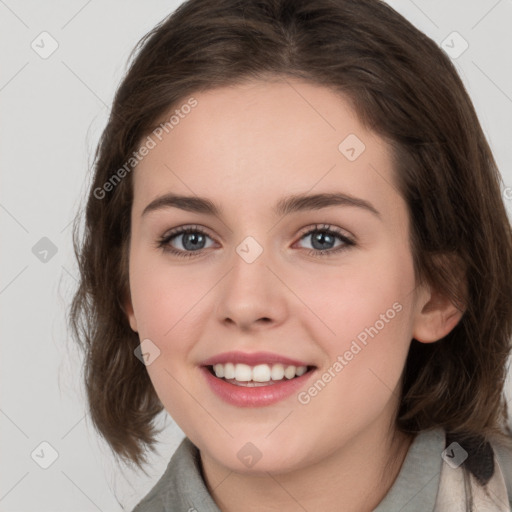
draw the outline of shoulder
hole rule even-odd
[[[512,504],[512,449],[495,440],[486,442],[483,437],[459,438],[452,434],[446,434],[445,449],[442,456],[444,460],[441,469],[441,476],[435,510],[440,512],[449,511],[464,511],[466,502],[472,502],[476,510],[485,510],[491,512],[500,512]]]
[[[132,512],[182,512],[198,510],[206,512],[220,512],[210,495],[202,476],[199,449],[185,436],[172,456],[165,472],[148,494],[136,505]]]
[[[186,437],[182,441],[172,456],[168,464],[164,473],[158,481],[136,506],[132,512],[163,512],[165,509],[165,502],[168,497],[173,498],[176,488],[176,476],[178,468],[183,464],[183,459],[187,457]]]
[[[501,472],[504,479],[505,485],[507,490],[508,498],[510,505],[512,505],[512,447],[503,444],[499,442],[495,442],[492,444],[495,456],[495,460]]]

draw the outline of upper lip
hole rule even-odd
[[[212,366],[216,364],[222,364],[230,362],[235,364],[240,363],[252,366],[265,363],[276,364],[280,363],[284,365],[303,366],[312,366],[305,362],[270,352],[256,352],[250,353],[238,351],[231,351],[218,354],[206,360],[201,363],[202,366]]]

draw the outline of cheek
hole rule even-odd
[[[328,356],[327,364],[318,377],[327,384],[318,383],[318,391],[310,390],[321,398],[315,398],[315,414],[324,415],[330,411],[324,421],[347,421],[347,410],[357,417],[371,418],[379,414],[392,397],[400,380],[411,339],[412,291],[414,287],[413,267],[408,253],[387,252],[359,267],[341,272],[336,282],[325,282],[323,288],[328,293],[323,298],[317,293],[317,304],[325,324],[335,333],[330,335],[324,328],[315,330]],[[337,408],[326,407],[327,403],[335,403]]]
[[[370,366],[383,370],[387,367],[394,373],[400,373],[403,355],[406,354],[410,340],[409,335],[412,292],[414,288],[414,274],[410,254],[404,249],[388,247],[365,258],[358,258],[357,263],[340,269],[323,278],[319,276],[316,287],[310,289],[307,296],[312,308],[322,320],[322,325],[315,330],[330,358],[330,363],[334,362],[338,356],[348,351],[347,358],[352,362],[347,366],[362,366],[361,375],[368,376]]]
[[[130,259],[130,282],[133,306],[136,318],[140,341],[148,339],[157,347],[152,349],[158,354],[146,368],[159,399],[172,414],[176,421],[184,421],[181,416],[187,409],[183,407],[183,400],[187,400],[187,395],[182,386],[186,382],[189,369],[186,364],[187,356],[194,344],[194,339],[198,339],[201,322],[197,317],[199,311],[198,304],[210,287],[204,279],[194,278],[190,272],[175,266],[173,268],[165,264],[165,258],[152,256],[142,251],[138,254],[135,250]]]
[[[380,340],[380,345],[384,347],[388,341],[396,338],[404,325],[409,326],[407,304],[411,300],[414,287],[414,276],[411,257],[406,250],[401,251],[398,247],[360,255],[348,264],[341,266],[337,269],[333,267],[315,273],[314,279],[301,284],[302,294],[309,309],[319,321],[316,333],[330,353],[348,349],[352,340],[358,337],[363,343],[365,338],[372,339],[367,329]],[[314,318],[310,313],[308,318]]]
[[[130,283],[134,310],[141,338],[153,339],[159,344],[165,344],[168,339],[184,339],[180,336],[175,335],[186,326],[190,329],[190,324],[194,325],[194,311],[201,299],[214,284],[208,284],[204,274],[200,277],[193,274],[190,270],[166,264],[165,257],[159,254],[152,255],[141,251],[133,251],[130,262]],[[178,346],[172,346],[179,350]]]

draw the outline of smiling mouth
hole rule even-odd
[[[303,376],[316,369],[316,366],[300,366],[276,364],[269,365],[263,364],[252,366],[241,364],[226,363],[206,366],[210,374],[217,378],[233,385],[245,387],[252,387],[271,386],[280,383],[296,379]]]

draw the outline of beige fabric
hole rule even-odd
[[[466,505],[466,485],[470,486],[472,492],[474,512],[510,512],[511,509],[504,472],[505,467],[503,463],[508,464],[512,462],[508,453],[498,458],[495,448],[495,471],[493,476],[483,488],[471,473],[468,484],[464,480],[464,472],[461,466],[454,468],[443,462],[439,487],[434,512],[467,512]],[[510,475],[506,474],[509,484],[511,485]]]

